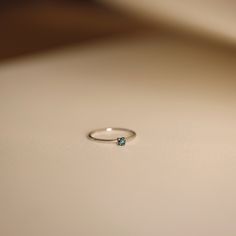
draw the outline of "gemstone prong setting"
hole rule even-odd
[[[126,142],[126,138],[124,137],[121,137],[117,138],[117,145],[120,146],[125,146]]]

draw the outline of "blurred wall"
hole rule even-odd
[[[20,1],[12,0],[10,1],[1,1],[0,20],[0,60],[3,60],[14,57],[43,51],[72,44],[85,43],[93,40],[127,34],[138,31],[146,27],[142,22],[127,15],[91,0],[71,0],[67,1],[59,0],[22,0]]]

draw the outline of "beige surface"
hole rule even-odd
[[[166,236],[210,236],[236,236],[236,192],[235,188],[236,174],[236,119],[235,80],[236,71],[234,54],[218,49],[170,38],[152,37],[145,39],[130,39],[126,41],[100,44],[85,48],[74,48],[60,52],[1,65],[0,74],[0,235],[9,236],[50,236],[54,235],[125,236],[161,235]],[[124,148],[92,142],[86,139],[86,133],[92,129],[106,126],[120,126],[134,129],[139,136]]]
[[[154,20],[158,22],[163,22],[167,23],[172,26],[180,26],[187,29],[189,31],[194,31],[204,35],[207,35],[216,39],[219,39],[229,43],[236,44],[236,29],[235,25],[236,21],[236,2],[233,0],[174,0],[147,0],[143,1],[131,0],[99,0],[111,4],[117,7],[121,7],[126,10],[130,10],[135,11],[138,15],[142,15],[150,19]]]

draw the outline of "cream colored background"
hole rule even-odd
[[[234,53],[200,44],[167,37],[151,35],[150,37],[100,43],[93,46],[73,48],[58,52],[32,57],[0,65],[0,235],[9,236],[65,235],[102,236],[138,236],[149,235],[178,236],[221,235],[236,236],[236,192],[235,188],[236,172],[236,111],[235,88],[236,62]],[[106,126],[120,126],[134,129],[139,136],[124,148],[87,141],[86,134],[92,129]]]
[[[172,0],[147,0],[143,1],[131,0],[99,0],[101,1],[119,8],[124,8],[122,10],[134,12],[142,16],[159,24],[160,22],[165,23],[173,27],[183,28],[187,31],[197,32],[201,35],[203,35],[229,43],[235,45],[236,39],[236,26],[235,28],[236,20],[236,2],[233,0]]]

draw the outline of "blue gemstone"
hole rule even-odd
[[[117,138],[117,145],[122,146],[124,146],[126,143],[126,138],[124,137],[120,137],[122,138]]]

